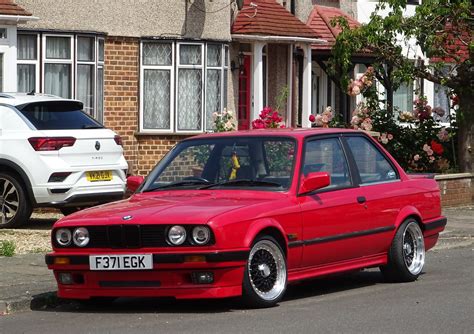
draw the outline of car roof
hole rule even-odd
[[[224,132],[214,133],[208,133],[196,136],[189,138],[190,139],[195,139],[214,138],[221,137],[244,136],[281,136],[297,138],[303,138],[315,135],[333,134],[344,133],[351,133],[366,134],[366,131],[348,129],[336,128],[280,128],[276,129],[259,129],[235,131]]]
[[[8,105],[13,106],[17,106],[29,103],[39,102],[56,101],[64,100],[67,101],[75,101],[77,100],[65,99],[54,95],[46,94],[40,94],[34,93],[36,94],[18,93],[0,93],[0,104]]]

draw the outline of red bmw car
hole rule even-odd
[[[273,306],[282,299],[288,284],[314,277],[378,266],[388,280],[402,282],[415,281],[423,270],[426,251],[434,246],[447,221],[441,214],[439,188],[433,179],[425,175],[407,175],[382,146],[364,132],[338,129],[278,129],[200,135],[180,142],[159,162],[146,179],[130,177],[129,187],[136,191],[129,199],[81,211],[58,221],[52,229],[53,252],[46,255],[46,263],[56,276],[59,298],[88,299],[98,297],[136,297],[169,296],[177,298],[218,298],[241,296],[250,305],[257,307]]]

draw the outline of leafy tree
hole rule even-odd
[[[473,15],[474,9],[470,0],[424,0],[416,7],[414,16],[406,17],[403,14],[408,2],[404,0],[381,0],[368,23],[351,30],[345,18],[339,18],[332,23],[341,27],[342,31],[338,36],[333,51],[333,56],[330,62],[333,74],[339,75],[346,87],[349,81],[349,71],[351,67],[351,57],[362,52],[371,54],[373,61],[374,75],[386,90],[386,102],[387,112],[391,115],[393,108],[393,92],[404,82],[408,82],[417,78],[426,79],[449,88],[459,104],[456,118],[458,129],[458,160],[461,171],[474,172],[474,44],[472,36],[474,25]],[[409,58],[402,47],[402,41],[414,41],[419,49],[425,56],[427,60]],[[379,15],[379,9],[388,14],[384,16]]]

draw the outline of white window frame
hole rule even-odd
[[[95,106],[96,119],[103,123],[105,119],[104,110],[105,112],[105,65],[104,67],[105,61],[105,37],[96,37],[95,48],[95,57],[96,61],[95,74],[95,96],[94,100]],[[98,80],[98,75],[99,69],[102,69],[102,82],[101,84],[103,88],[102,99],[102,110],[98,110],[99,101],[98,96],[98,89],[99,85]],[[100,41],[103,41],[104,45],[104,59],[101,61],[99,57],[100,53],[99,49]]]
[[[204,102],[205,98],[205,66],[207,62],[206,55],[204,51],[206,43],[192,42],[177,42],[176,65],[176,77],[175,88],[176,92],[175,96],[176,100],[175,104],[176,108],[175,112],[176,116],[175,129],[176,133],[188,133],[192,134],[196,133],[201,133],[205,132],[205,106]],[[179,69],[196,69],[201,70],[201,126],[199,130],[179,130],[178,125],[178,105],[177,100],[178,96],[179,74]],[[181,45],[196,45],[200,46],[201,50],[201,65],[184,65],[180,63],[180,49]]]
[[[75,94],[75,73],[74,58],[76,51],[74,47],[75,45],[75,36],[71,34],[43,34],[42,39],[42,78],[41,82],[42,86],[42,90],[44,93],[45,81],[45,64],[67,64],[71,65],[71,96],[68,98],[74,98]],[[70,38],[70,59],[48,59],[46,56],[46,41],[47,37],[63,37]]]
[[[175,82],[175,43],[172,41],[164,41],[142,40],[140,44],[140,107],[139,128],[140,132],[155,133],[159,134],[164,133],[174,133],[175,111],[175,89],[176,91]],[[144,74],[145,70],[170,70],[170,125],[169,129],[152,129],[144,128]],[[143,65],[143,43],[158,43],[171,44],[172,54],[171,58],[172,60],[171,65]]]
[[[40,74],[40,41],[40,37],[39,33],[19,32],[17,36],[22,35],[28,35],[33,36],[33,34],[36,38],[36,60],[23,60],[17,59],[17,65],[34,65],[35,67],[35,92],[39,92],[40,90],[40,79],[41,81]],[[18,88],[18,83],[17,86]]]
[[[88,114],[96,119],[98,119],[96,98],[97,100],[97,93],[96,89],[97,87],[97,73],[98,51],[98,39],[94,36],[82,34],[74,35],[75,50],[74,57],[75,63],[73,60],[74,66],[74,75],[76,79],[78,76],[78,65],[90,65],[94,66],[92,73],[93,76],[92,81],[94,86],[92,90],[94,94],[93,105],[93,110],[90,114],[84,110]],[[78,57],[78,40],[80,37],[91,38],[93,41],[94,50],[93,55],[94,58],[93,61],[80,61]],[[74,93],[74,97],[78,97],[78,88],[77,81],[73,81],[75,82]]]
[[[206,128],[207,108],[207,88],[208,74],[208,70],[220,70],[220,93],[221,91],[220,98],[220,112],[222,112],[225,107],[224,102],[225,101],[224,96],[225,92],[224,91],[224,78],[225,70],[228,69],[228,65],[225,66],[226,61],[225,60],[227,50],[225,50],[226,45],[218,42],[210,42],[205,44],[205,75],[204,82],[206,86],[203,86],[204,96],[205,99],[204,104],[204,109],[203,113],[204,119],[204,123],[203,132],[207,132],[212,131],[212,126],[210,130]],[[207,54],[209,45],[221,45],[221,62],[220,66],[207,66]]]

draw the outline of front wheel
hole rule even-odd
[[[388,265],[381,267],[381,270],[386,279],[393,282],[408,282],[415,281],[419,276],[423,269],[425,261],[425,251],[423,234],[418,223],[412,219],[408,219],[399,228],[393,240],[389,253]]]
[[[287,272],[286,259],[281,247],[275,239],[269,236],[264,236],[256,239],[249,254],[247,265],[245,269],[243,281],[243,297],[244,301],[248,306],[260,308],[265,307],[270,307],[276,305],[282,298],[286,289],[287,283]]]
[[[26,223],[30,217],[32,210],[32,206],[27,196],[26,191],[18,179],[14,176],[8,173],[0,172],[0,228],[16,228]]]

